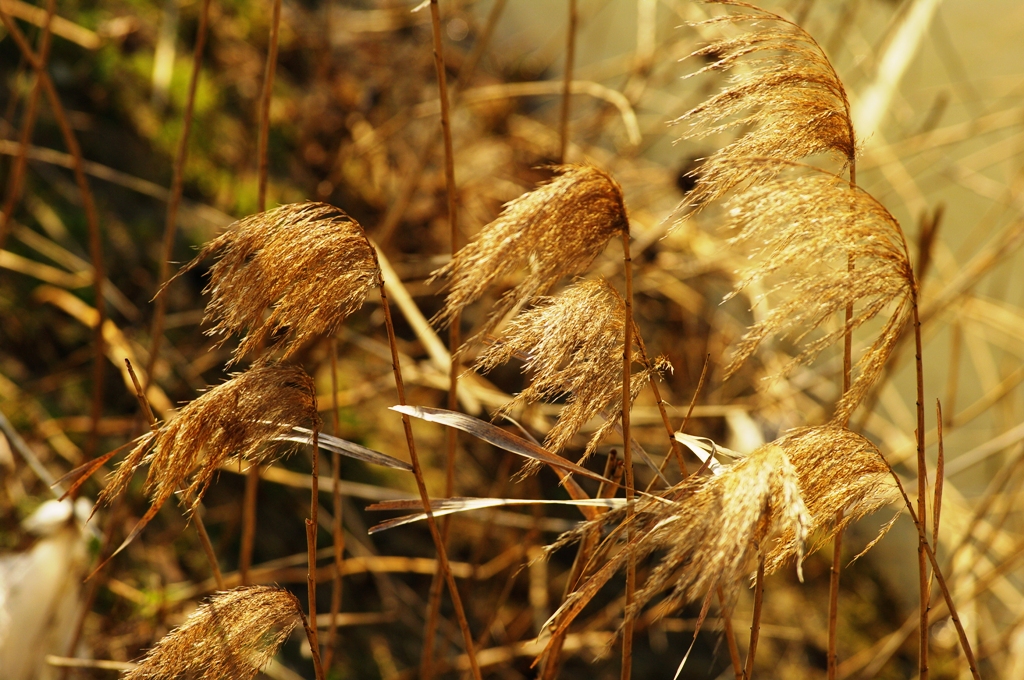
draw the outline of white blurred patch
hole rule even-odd
[[[0,555],[0,678],[7,680],[47,680],[58,676],[58,670],[45,665],[46,654],[64,655],[81,605],[81,586],[88,564],[87,536],[82,527],[93,505],[84,499],[77,501],[47,501],[22,523],[24,529],[41,537],[33,546],[25,551]]]

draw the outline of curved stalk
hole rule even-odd
[[[458,234],[457,201],[454,168],[453,145],[450,120],[450,108],[440,23],[439,1],[431,0],[430,7],[434,65],[438,86],[440,105],[440,119],[444,150],[444,162],[450,243],[452,255],[458,250]],[[420,668],[420,679],[429,680],[433,677],[434,645],[439,614],[442,589],[439,572],[434,576],[429,595]],[[456,312],[449,327],[448,348],[450,357],[447,408],[452,411],[458,410],[458,377],[461,372],[458,350],[460,344],[461,314]],[[456,452],[458,443],[458,431],[454,428],[445,428],[446,451],[445,470],[445,497],[454,496],[454,473]],[[451,518],[445,517],[441,522],[441,541],[447,546]]]
[[[410,417],[406,414],[402,414],[403,427],[414,475],[430,533],[434,542],[440,567],[446,581],[460,630],[462,634],[472,675],[475,680],[482,680],[480,668],[475,654],[473,640],[460,596],[450,566],[444,543],[431,507],[429,494],[425,482],[412,431]],[[398,399],[401,405],[407,405],[404,383],[402,376],[397,343],[385,282],[381,278],[380,285],[381,303],[387,332]]]
[[[625,310],[622,395],[622,431],[624,444],[623,451],[627,507],[626,529],[626,539],[627,545],[631,544],[634,510],[633,504],[635,493],[632,459],[630,418],[631,404],[631,381],[633,314],[633,296],[632,263],[630,248],[630,236],[628,228],[622,233],[625,285]],[[620,676],[621,680],[629,680],[631,676],[632,662],[632,642],[634,626],[632,607],[635,593],[636,565],[635,556],[631,551],[627,559],[622,661]]]
[[[569,0],[568,13],[566,57],[565,70],[563,83],[562,104],[560,115],[560,140],[559,163],[565,163],[569,144],[569,115],[575,56],[576,31],[578,21],[577,0]]]

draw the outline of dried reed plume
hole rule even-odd
[[[564,630],[610,577],[624,565],[631,554],[639,561],[657,550],[665,554],[636,595],[634,607],[638,610],[658,593],[671,588],[668,605],[694,600],[719,585],[730,591],[751,573],[754,559],[759,553],[770,549],[772,540],[784,536],[795,536],[794,549],[799,561],[803,555],[802,545],[811,528],[812,518],[801,496],[798,476],[785,451],[775,442],[761,447],[719,475],[708,477],[692,475],[660,496],[646,496],[637,501],[634,519],[633,539],[565,601],[546,626],[552,633]],[[555,548],[583,536],[589,531],[623,517],[624,511],[607,513],[571,532],[557,542]]]
[[[787,276],[770,291],[786,294],[760,321],[750,328],[736,349],[726,371],[730,375],[770,334],[791,333],[797,342],[832,317],[857,303],[858,307],[847,323],[807,344],[789,366],[813,360],[817,354],[895,303],[896,307],[879,336],[858,362],[858,376],[837,408],[837,417],[847,418],[879,374],[906,321],[914,278],[902,232],[895,218],[869,194],[834,175],[804,165],[762,158],[735,160],[734,164],[747,167],[771,167],[775,178],[734,195],[726,205],[730,227],[738,233],[732,243],[749,243],[756,262],[736,286],[737,292],[784,269]]]
[[[220,465],[230,459],[260,463],[281,454],[281,446],[267,446],[277,438],[290,435],[294,426],[320,427],[313,380],[299,367],[274,364],[252,368],[211,389],[181,409],[176,418],[139,438],[133,449],[118,466],[100,497],[100,502],[107,502],[126,489],[138,468],[145,464],[150,467],[143,490],[151,498],[151,506],[125,542],[129,543],[157,513],[160,507],[180,489],[184,489],[183,501],[194,511]]]
[[[623,342],[625,319],[625,308],[622,298],[607,282],[602,280],[580,280],[554,296],[541,298],[535,306],[511,319],[502,339],[485,350],[476,361],[475,370],[489,371],[517,356],[525,357],[524,371],[533,374],[530,385],[497,411],[497,415],[506,415],[518,408],[541,401],[568,397],[557,422],[547,435],[544,446],[558,453],[585,424],[602,413],[607,416],[606,421],[590,439],[583,458],[591,455],[601,441],[621,420]],[[630,384],[634,400],[658,369],[650,365],[632,376]],[[639,348],[634,345],[635,355],[640,356]]]
[[[332,333],[345,318],[361,306],[368,291],[379,282],[379,272],[373,250],[361,226],[338,208],[327,204],[310,202],[283,206],[239,220],[226,232],[209,243],[175,278],[195,267],[210,254],[219,253],[219,260],[210,268],[210,281],[204,291],[211,294],[204,319],[216,323],[207,333],[211,335],[245,334],[233,355],[232,364],[273,337],[287,358],[307,341],[320,335]]]
[[[737,36],[716,41],[692,53],[692,57],[714,59],[688,78],[711,71],[733,69],[726,89],[675,119],[674,124],[689,123],[680,139],[702,138],[738,127],[745,131],[741,136],[706,159],[697,172],[697,182],[688,199],[698,208],[721,197],[734,186],[746,182],[757,183],[771,178],[777,168],[734,163],[739,158],[764,156],[793,161],[819,153],[834,153],[845,163],[854,161],[856,148],[847,94],[833,67],[816,41],[797,24],[747,3],[730,0],[707,0],[711,3],[740,8],[745,11],[711,18],[696,25],[715,25],[754,22],[757,28]]]
[[[499,217],[484,228],[477,239],[458,251],[449,263],[434,273],[431,280],[446,279],[450,291],[435,321],[445,324],[450,323],[458,311],[480,298],[488,287],[524,267],[529,269],[523,280],[502,296],[481,332],[489,332],[514,305],[526,303],[545,292],[561,278],[581,273],[601,251],[611,237],[628,231],[628,220],[620,186],[604,171],[585,165],[562,165],[554,168],[559,175],[549,182],[507,204]]]
[[[664,554],[636,596],[637,609],[665,590],[671,591],[661,611],[668,612],[674,605],[703,597],[718,585],[728,594],[751,574],[757,554],[764,556],[766,573],[771,573],[795,557],[799,574],[803,555],[820,547],[840,529],[899,498],[882,454],[868,440],[844,428],[831,425],[795,430],[763,446],[715,476],[692,476],[658,496],[645,496],[637,502],[633,542],[626,545],[565,602],[547,624],[555,631],[564,629],[594,595],[625,562],[630,552],[640,560],[659,550]],[[562,537],[555,548],[613,521],[621,520],[625,511],[609,512]],[[845,513],[838,525],[835,518],[839,509]],[[810,550],[805,547],[813,533],[815,538]]]
[[[301,610],[297,598],[286,590],[267,586],[250,586],[219,593],[195,610],[182,625],[160,640],[136,667],[123,676],[125,680],[171,680],[184,677],[194,680],[245,680],[254,678],[261,668],[267,665],[300,620]]]
[[[869,515],[900,498],[899,491],[892,479],[889,468],[877,447],[865,438],[843,427],[827,426],[794,429],[774,442],[784,450],[799,479],[800,491],[812,520],[810,529],[816,533],[808,553],[818,549],[851,523]],[[784,532],[766,558],[766,570],[773,571],[798,552],[801,547],[794,533]]]

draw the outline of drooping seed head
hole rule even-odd
[[[522,281],[500,299],[481,334],[488,332],[516,304],[526,303],[543,294],[562,278],[582,272],[602,250],[610,238],[628,230],[628,220],[620,187],[610,175],[592,166],[564,165],[554,168],[560,174],[551,181],[507,204],[499,217],[483,228],[477,239],[458,251],[449,263],[434,273],[431,280],[444,279],[449,292],[443,307],[434,320],[443,324],[450,323],[457,313],[482,296],[486,289],[523,268],[527,270]]]
[[[810,552],[819,548],[848,525],[898,500],[900,495],[880,451],[867,439],[843,427],[829,425],[819,427],[801,428],[787,433],[775,442],[784,450],[798,477],[800,491],[811,517],[810,530],[816,534]],[[800,546],[794,534],[785,531],[766,558],[766,571],[773,571],[799,552]],[[843,512],[841,521],[836,521],[839,511]]]
[[[100,497],[100,502],[107,502],[125,490],[138,468],[143,465],[150,466],[143,489],[151,501],[151,506],[129,538],[126,544],[154,517],[161,506],[179,490],[184,490],[183,500],[194,510],[221,464],[232,459],[260,464],[283,453],[277,439],[292,432],[294,426],[320,427],[313,380],[299,367],[274,364],[254,367],[209,390],[181,409],[176,418],[139,438],[135,446],[118,466]]]
[[[271,340],[284,351],[283,359],[288,357],[310,339],[335,331],[343,320],[361,306],[369,290],[379,283],[380,276],[375,254],[361,226],[338,208],[320,202],[287,205],[242,219],[204,247],[197,257],[179,272],[178,277],[211,254],[218,253],[218,261],[210,268],[210,280],[204,291],[210,294],[205,320],[215,322],[208,334],[215,335],[245,334],[233,354],[232,363]]]
[[[567,397],[556,425],[549,431],[544,443],[547,449],[558,452],[592,419],[604,413],[608,418],[589,441],[584,457],[589,456],[621,419],[622,354],[625,323],[625,305],[617,292],[603,279],[578,281],[553,296],[541,298],[533,307],[519,314],[509,322],[500,341],[487,348],[478,358],[474,368],[481,371],[489,371],[517,356],[525,357],[524,371],[531,375],[531,384],[498,411],[499,416],[533,403]],[[655,373],[655,367],[645,367],[632,375],[631,384],[634,400]],[[642,354],[634,343],[634,357]]]
[[[696,184],[689,196],[691,204],[700,207],[721,197],[732,188],[743,183],[756,184],[771,178],[772,166],[752,166],[733,163],[737,159],[757,156],[793,161],[821,153],[832,153],[846,164],[855,158],[856,147],[847,94],[833,67],[816,41],[798,25],[782,17],[744,2],[732,0],[708,0],[709,4],[725,5],[740,10],[701,22],[698,26],[713,26],[751,24],[751,29],[736,36],[716,41],[692,53],[691,57],[714,59],[711,63],[687,78],[713,71],[730,70],[732,74],[727,85],[722,91],[679,117],[672,123],[686,125],[680,139],[701,138],[738,127],[745,130],[736,140],[710,156],[696,171]]]
[[[856,307],[851,321],[806,344],[786,369],[811,361],[821,352],[886,309],[892,309],[882,333],[857,363],[857,378],[836,411],[841,415],[851,413],[877,376],[896,343],[908,313],[913,274],[901,228],[893,216],[869,194],[835,175],[802,165],[761,157],[735,160],[736,165],[771,168],[773,179],[738,192],[725,204],[729,230],[736,234],[731,243],[749,246],[753,264],[742,274],[732,296],[754,283],[766,283],[775,304],[744,336],[725,370],[729,376],[771,335],[789,335],[797,342],[851,305]]]
[[[300,620],[300,604],[295,596],[281,588],[264,586],[247,586],[219,593],[197,608],[181,626],[172,631],[157,643],[137,666],[123,676],[125,680],[175,680],[180,677],[195,680],[249,680],[268,664]]]

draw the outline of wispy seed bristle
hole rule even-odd
[[[144,488],[151,500],[151,507],[132,534],[137,534],[171,496],[184,489],[183,501],[195,508],[221,464],[229,460],[242,460],[254,463],[264,462],[281,453],[280,444],[272,444],[276,438],[291,433],[293,426],[320,427],[313,381],[301,368],[282,365],[266,365],[252,368],[211,389],[181,409],[176,418],[140,438],[134,448],[118,466],[100,497],[100,502],[106,502],[125,490],[137,469],[143,465],[150,465]]]
[[[379,283],[380,277],[374,252],[360,225],[338,208],[324,203],[303,203],[284,206],[239,220],[227,231],[206,245],[197,257],[182,269],[183,274],[211,254],[218,254],[218,261],[210,268],[210,281],[205,290],[211,297],[206,309],[206,320],[216,322],[208,332],[212,335],[245,334],[234,353],[232,363],[274,338],[286,358],[309,340],[334,331],[344,319],[361,306],[369,290]]]
[[[295,596],[279,587],[250,586],[219,593],[196,609],[183,624],[160,640],[137,666],[123,676],[125,680],[174,680],[181,677],[196,680],[249,680],[268,664],[300,620],[300,605]]]
[[[794,161],[819,153],[834,153],[844,163],[854,159],[856,146],[845,89],[817,42],[798,25],[782,17],[749,4],[730,0],[709,0],[709,4],[718,4],[742,8],[747,12],[716,17],[700,24],[735,24],[752,21],[754,28],[737,36],[716,41],[694,52],[693,57],[714,57],[714,61],[690,76],[718,70],[735,69],[728,85],[720,92],[676,119],[674,124],[688,124],[680,139],[700,138],[738,127],[746,130],[738,139],[710,156],[700,167],[695,186],[688,199],[697,208],[717,199],[740,183],[770,180],[772,167],[736,165],[733,160],[754,155]]]
[[[562,278],[582,272],[601,251],[612,236],[628,230],[628,220],[620,187],[607,173],[592,166],[564,165],[555,167],[558,177],[507,204],[499,217],[484,227],[477,239],[458,251],[449,263],[434,273],[431,280],[444,279],[449,292],[443,308],[433,320],[443,324],[450,323],[456,313],[480,298],[488,287],[523,268],[528,270],[522,281],[500,299],[481,333],[487,333],[516,304],[526,303],[543,294]]]
[[[517,356],[525,356],[524,372],[531,374],[530,384],[497,412],[500,416],[530,404],[567,397],[557,423],[549,432],[544,443],[547,449],[557,452],[564,448],[575,434],[592,419],[605,412],[608,419],[589,441],[584,457],[589,456],[620,419],[623,343],[625,323],[625,306],[619,294],[604,280],[580,280],[553,296],[542,298],[531,308],[521,313],[510,321],[501,340],[484,351],[474,366],[477,370],[489,371]],[[633,374],[631,381],[634,399],[651,378],[654,368],[647,367]],[[639,348],[635,346],[634,356],[640,356]]]

